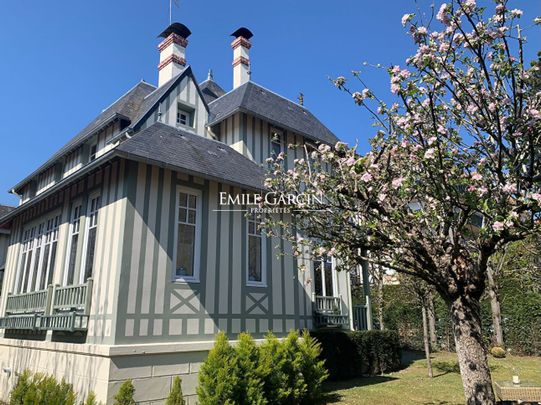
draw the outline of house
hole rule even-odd
[[[9,239],[9,233],[10,235],[9,229],[0,228],[0,292],[1,294],[4,276],[6,259],[7,252]],[[2,217],[15,208],[3,205],[0,205],[0,218]]]
[[[109,106],[46,162],[12,188],[13,193],[20,196],[20,205],[2,217],[0,225],[11,229],[0,308],[0,399],[6,400],[16,374],[27,368],[66,378],[83,397],[92,389],[100,401],[110,403],[120,384],[130,377],[136,385],[136,400],[157,403],[167,397],[173,376],[182,374],[184,394],[193,402],[198,370],[219,330],[226,331],[232,339],[243,330],[260,339],[270,330],[281,337],[292,329],[327,327],[352,328],[350,284],[346,273],[335,271],[334,259],[311,260],[276,254],[275,245],[287,253],[292,247],[280,237],[269,237],[257,228],[260,219],[247,204],[223,204],[242,196],[265,193],[262,185],[268,157],[282,153],[290,143],[299,146],[287,154],[284,164],[292,165],[295,158],[304,156],[304,146],[336,143],[337,137],[306,109],[249,80],[252,33],[244,27],[233,33],[233,89],[227,92],[210,76],[199,84],[187,62],[186,51],[190,29],[176,22],[161,33],[158,87],[142,80]],[[287,219],[287,213],[272,213]]]

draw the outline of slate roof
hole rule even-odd
[[[199,84],[201,91],[206,102],[209,103],[222,96],[227,93],[212,79],[208,79],[203,82]]]
[[[141,81],[112,104],[101,112],[98,116],[43,164],[31,174],[16,185],[13,189],[17,189],[36,175],[50,166],[59,158],[82,144],[101,126],[112,119],[117,118],[123,118],[132,121],[138,116],[141,109],[145,104],[145,97],[156,89],[154,85]]]
[[[134,135],[129,139],[118,146],[115,151],[122,156],[138,160],[143,160],[153,164],[166,166],[211,179],[258,190],[262,189],[265,176],[265,170],[257,164],[225,144],[160,123],[155,123]]]
[[[307,109],[252,82],[247,82],[219,98],[209,103],[209,107],[211,114],[209,118],[209,125],[213,125],[239,111],[246,112],[267,120],[273,124],[303,135],[314,140],[329,144],[335,144],[339,139],[313,115]]]
[[[16,208],[14,207],[2,205],[0,205],[0,218],[4,216],[10,212]]]

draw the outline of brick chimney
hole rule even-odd
[[[158,86],[161,86],[180,73],[184,68],[186,64],[186,48],[188,44],[187,38],[191,35],[191,31],[184,25],[179,23],[173,23],[162,32],[159,36],[165,39],[159,44],[158,48],[160,52],[160,62],[158,66],[159,76]]]
[[[233,51],[233,88],[237,88],[250,80],[251,71],[250,70],[250,64],[249,51],[252,45],[250,40],[253,36],[252,32],[246,28],[242,27],[231,34],[235,38],[231,44]]]

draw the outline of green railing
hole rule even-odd
[[[320,327],[335,326],[345,326],[349,324],[349,319],[348,315],[342,313],[342,301],[340,297],[317,296],[313,295],[314,309],[314,319],[316,326]]]
[[[51,285],[45,290],[14,295],[9,294],[7,298],[5,317],[0,318],[0,328],[7,329],[34,330],[61,330],[65,331],[86,330],[91,303],[93,285],[93,281],[90,277],[85,284],[68,286]]]
[[[6,304],[6,313],[12,314],[21,313],[29,313],[44,312],[46,306],[48,293],[48,289],[28,293],[16,294],[8,294]]]

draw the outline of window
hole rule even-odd
[[[21,260],[19,272],[19,278],[17,281],[17,287],[16,292],[21,293],[26,292],[26,286],[28,281],[28,277],[32,264],[32,260],[34,256],[34,236],[36,232],[36,226],[32,227],[32,228],[25,230],[23,234],[23,238],[21,254]]]
[[[175,273],[174,278],[178,280],[189,281],[199,281],[199,275],[200,230],[201,214],[201,192],[181,187],[180,186],[177,196],[177,223],[176,244]]]
[[[58,236],[58,230],[60,223],[60,216],[57,215],[37,225],[30,227],[23,232],[23,236],[19,271],[15,291],[17,293],[31,292],[45,289],[47,285],[52,283],[57,246]]]
[[[272,158],[276,158],[283,150],[282,149],[282,143],[283,133],[280,131],[276,129],[271,129],[271,156]]]
[[[177,109],[177,113],[176,122],[178,125],[189,126],[193,126],[192,118],[193,114],[193,111],[189,111],[189,109],[185,106],[181,104],[178,104]]]
[[[326,256],[314,262],[314,270],[315,292],[316,296],[325,296],[330,297],[334,296],[334,279],[332,258]]]
[[[101,196],[93,196],[95,197],[90,197],[87,209],[88,211],[86,222],[86,236],[83,262],[83,269],[81,273],[80,283],[84,283],[88,278],[92,277],[95,253],[99,209],[101,204]]]
[[[256,213],[251,213],[247,220],[248,255],[247,284],[251,286],[266,286],[266,276],[263,271],[264,243],[264,239],[260,229],[258,227],[260,221]]]
[[[96,159],[97,155],[97,142],[90,147],[90,161],[92,161]]]
[[[42,290],[52,283],[53,279],[54,267],[56,256],[58,237],[58,230],[60,223],[60,216],[57,216],[46,221],[44,233],[42,237],[43,244],[42,251],[42,255],[40,259],[40,267],[38,279],[39,279],[39,285],[34,289]]]
[[[80,224],[82,208],[80,204],[78,204],[73,207],[72,212],[70,219],[70,227],[68,243],[66,263],[66,272],[64,278],[64,285],[72,285],[74,281],[76,263],[80,229]]]

